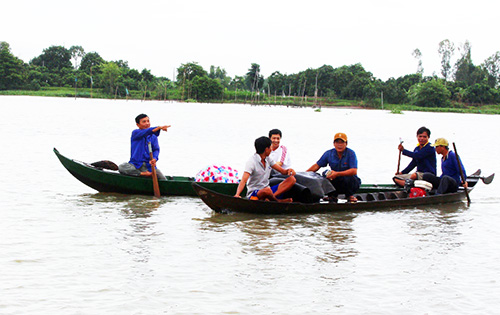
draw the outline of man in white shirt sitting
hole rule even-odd
[[[290,155],[286,146],[280,145],[280,141],[282,137],[282,132],[278,129],[273,129],[269,131],[269,138],[271,139],[272,143],[271,147],[272,151],[270,155],[271,159],[273,160],[284,169],[287,169],[291,167],[291,162]]]
[[[292,202],[291,198],[285,199],[280,199],[281,195],[291,189],[294,185],[296,181],[294,176],[295,172],[292,168],[285,169],[273,161],[269,156],[271,153],[271,140],[267,137],[261,137],[256,139],[254,145],[255,145],[256,153],[252,155],[246,164],[243,175],[236,192],[235,197],[241,197],[240,195],[246,184],[247,186],[247,197],[251,199]],[[279,184],[271,187],[269,185],[269,177],[272,168],[284,175],[289,175],[286,179]]]

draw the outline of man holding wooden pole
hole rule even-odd
[[[436,193],[439,194],[452,193],[458,191],[459,186],[463,186],[466,190],[468,186],[465,168],[456,153],[450,150],[448,141],[443,138],[438,138],[432,146],[435,147],[437,153],[442,155],[441,163],[442,175],[439,177],[430,173],[423,173],[423,180],[432,183],[434,189],[437,189]]]
[[[145,114],[140,114],[135,119],[138,129],[136,129],[132,132],[131,141],[131,157],[129,162],[119,165],[119,171],[123,174],[133,176],[146,176],[151,177],[153,173],[153,167],[156,168],[156,163],[159,157],[160,149],[157,136],[158,138],[161,130],[166,131],[170,126],[170,125],[151,127],[149,117]],[[165,179],[165,177],[160,170],[156,169],[157,177],[160,179]],[[149,149],[149,143],[151,146],[151,156]]]

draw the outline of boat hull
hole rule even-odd
[[[292,203],[273,202],[238,198],[212,191],[193,182],[193,187],[203,202],[213,210],[220,213],[235,212],[241,212],[257,214],[285,214],[310,213],[367,210],[373,210],[414,206],[440,204],[464,201],[466,197],[464,189],[455,193],[412,198],[408,198],[404,191],[395,191],[357,194],[358,199],[365,200],[355,203],[321,203],[309,204],[292,202]]]
[[[66,169],[76,178],[84,184],[100,192],[147,195],[154,195],[153,184],[151,178],[143,177],[136,177],[123,175],[115,171],[111,171],[95,167],[90,164],[68,158],[61,154],[55,147],[53,150],[59,160]],[[159,180],[160,192],[162,196],[197,196],[197,195],[191,184],[195,181],[193,177],[173,176],[166,176],[167,180]],[[213,191],[232,196],[236,193],[238,184],[234,183],[225,183],[197,182],[201,186],[207,188]],[[392,184],[362,184],[358,192],[364,192],[397,191],[402,189]],[[242,191],[242,195],[246,195],[246,188]]]
[[[86,185],[100,192],[107,192],[127,194],[154,195],[152,178],[127,176],[114,171],[103,170],[92,166],[88,164],[70,159],[60,154],[58,150],[54,148],[54,152],[62,164],[73,176]],[[172,176],[168,176],[166,180],[159,180],[160,193],[164,196],[170,195],[173,196],[197,196],[191,185],[194,181],[192,177]],[[237,184],[221,183],[212,183],[208,182],[199,184],[202,186],[218,192],[230,195],[234,195],[237,188]]]

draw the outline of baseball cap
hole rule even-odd
[[[334,141],[337,141],[335,140],[340,139],[344,141],[345,142],[347,142],[347,137],[345,133],[336,133],[334,137]]]
[[[449,145],[448,141],[444,138],[437,138],[434,144],[431,145],[435,147],[440,146],[444,146],[448,147]]]

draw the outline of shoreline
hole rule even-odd
[[[446,113],[461,113],[491,115],[500,115],[500,105],[467,106],[434,108],[426,107],[419,107],[414,105],[402,104],[384,104],[384,106],[375,106],[367,104],[363,101],[349,100],[325,100],[325,98],[318,98],[318,103],[314,103],[314,97],[307,97],[303,98],[297,97],[281,97],[280,102],[257,101],[256,102],[228,99],[199,102],[192,99],[185,100],[169,99],[161,99],[129,97],[125,97],[120,96],[114,97],[101,97],[106,94],[96,91],[93,97],[86,91],[80,94],[78,92],[71,95],[67,89],[56,89],[52,90],[43,90],[37,91],[21,90],[11,91],[13,90],[0,91],[0,96],[52,97],[61,98],[110,100],[123,100],[167,102],[190,103],[204,103],[211,104],[215,103],[224,104],[239,104],[255,106],[278,106],[299,108],[308,107],[319,112],[324,108],[364,109],[369,110],[383,110],[388,111],[393,114],[404,114],[403,111],[427,112]],[[286,100],[285,104],[282,100]]]

